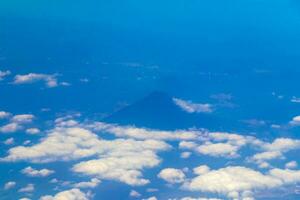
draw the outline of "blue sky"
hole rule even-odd
[[[13,0],[0,2],[0,195],[0,199],[48,200],[226,200],[300,199],[300,162],[299,158],[300,142],[300,93],[299,89],[300,63],[300,4],[295,0],[264,0],[226,1],[222,0],[202,1],[189,0],[157,1],[118,0],[106,1],[26,1]]]

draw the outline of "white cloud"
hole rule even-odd
[[[60,192],[53,196],[49,195],[43,196],[39,199],[41,200],[89,200],[90,198],[90,194],[86,194],[81,191],[80,190],[75,188],[76,189],[72,189]]]
[[[57,78],[55,77],[58,75],[54,74],[46,74],[28,73],[30,74],[20,75],[16,75],[14,79],[14,84],[28,84],[40,81],[44,81],[46,86],[50,88],[58,86]]]
[[[300,183],[300,171],[290,170],[286,169],[286,170],[276,168],[271,170],[266,174],[262,174],[262,173],[249,168],[237,166],[230,166],[225,168],[221,168],[217,170],[210,170],[206,172],[200,173],[200,175],[187,182],[183,186],[183,188],[193,191],[197,191],[215,193],[226,195],[229,199],[243,199],[247,198],[249,199],[253,199],[253,191],[271,189],[280,187],[291,184]]]
[[[131,190],[129,196],[132,197],[133,197],[137,198],[142,196],[140,193],[134,190]]]
[[[296,161],[293,161],[286,163],[285,167],[288,169],[293,169],[298,167],[298,163]]]
[[[157,198],[155,196],[151,196],[153,197],[150,197],[146,199],[141,199],[144,200],[157,200]]]
[[[16,182],[12,181],[7,182],[4,186],[4,189],[7,190],[14,188],[16,186]]]
[[[125,137],[144,140],[145,139],[166,140],[193,140],[197,139],[201,136],[202,132],[201,130],[182,130],[168,131],[156,130],[144,128],[139,128],[132,126],[121,126],[114,124],[110,124],[99,122],[97,122],[91,125],[88,125],[88,128],[91,128],[97,131],[100,131],[110,133],[118,137]]]
[[[153,140],[138,141],[130,139],[125,139],[105,140],[99,139],[97,135],[83,128],[57,128],[53,130],[37,144],[29,147],[23,146],[19,146],[12,148],[8,151],[8,156],[1,159],[4,161],[16,161],[23,160],[37,163],[41,163],[57,161],[66,161],[89,157],[93,156],[97,156],[98,158],[81,162],[74,165],[72,169],[75,172],[96,177],[102,179],[117,180],[132,185],[142,185],[147,184],[150,180],[143,179],[141,169],[154,167],[161,162],[160,158],[156,155],[157,152],[170,149],[170,146],[164,142]]]
[[[196,151],[202,154],[217,157],[237,157],[238,155],[239,146],[236,146],[229,143],[215,143],[207,142],[202,145],[198,146],[196,149]]]
[[[300,124],[300,115],[298,116],[293,117],[293,118],[290,122],[291,125],[295,126],[299,126]]]
[[[222,199],[214,198],[198,198],[188,197],[184,197],[179,200],[220,200]],[[244,198],[243,200],[245,200]]]
[[[0,128],[0,132],[5,133],[13,133],[21,129],[22,129],[22,125],[21,127],[18,123],[13,122],[8,124],[7,124],[1,127]]]
[[[181,141],[179,144],[179,148],[182,149],[187,149],[192,150],[198,153],[205,155],[216,157],[235,158],[239,156],[239,150],[243,147],[247,145],[256,145],[261,144],[261,141],[256,139],[255,137],[249,136],[243,136],[241,135],[223,132],[203,132],[201,136],[198,137],[199,141],[203,142],[199,144],[198,142],[192,141]]]
[[[14,142],[14,138],[9,138],[5,140],[4,143],[6,145],[10,145],[14,144],[15,140]]]
[[[209,172],[210,170],[210,168],[206,165],[203,165],[199,166],[193,169],[194,174],[199,175],[205,174]]]
[[[45,169],[38,170],[33,168],[30,166],[25,168],[21,171],[21,172],[26,175],[28,176],[35,177],[45,177],[50,175],[54,173],[54,171],[53,170]]]
[[[30,128],[26,130],[26,133],[33,135],[40,133],[40,130],[37,128]]]
[[[265,166],[266,161],[268,161],[276,159],[284,159],[284,153],[285,153],[292,150],[300,149],[300,140],[293,139],[289,138],[277,138],[271,143],[262,142],[257,144],[257,148],[258,147],[264,152],[257,153],[252,156],[249,160],[255,162],[260,165],[264,164]]]
[[[205,104],[193,103],[190,101],[186,101],[181,99],[175,98],[173,98],[174,103],[178,106],[183,110],[189,113],[209,113],[213,112],[213,106],[210,104]]]
[[[0,111],[0,119],[4,119],[9,117],[11,114],[11,113],[3,111]]]
[[[159,174],[158,173],[158,177],[164,180],[169,183],[173,184],[177,183],[181,183],[184,182],[185,178],[185,174],[181,171],[183,170],[171,168],[167,168],[162,170],[161,170]]]
[[[190,152],[182,152],[180,155],[181,158],[186,159],[190,157],[192,153]]]
[[[74,184],[74,187],[77,188],[94,188],[98,186],[101,182],[100,180],[96,178],[92,178],[89,182],[81,182]]]
[[[300,103],[300,98],[298,98],[294,96],[293,96],[291,100],[291,102],[296,103]]]
[[[13,116],[13,118],[11,120],[12,122],[20,124],[31,123],[33,121],[34,117],[34,115],[30,114],[22,114],[18,115]]]
[[[3,71],[0,70],[0,81],[1,81],[7,76],[11,74],[11,72],[9,70]]]
[[[34,184],[27,184],[26,186],[18,190],[18,192],[24,192],[29,193],[34,191],[35,189]]]

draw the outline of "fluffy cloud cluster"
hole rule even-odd
[[[142,185],[147,184],[149,180],[142,178],[141,169],[157,166],[161,161],[156,152],[167,150],[171,147],[163,141],[151,140],[138,141],[131,139],[125,139],[105,140],[101,139],[96,135],[90,131],[82,128],[64,128],[60,127],[53,130],[48,133],[47,137],[43,138],[38,144],[31,146],[19,146],[9,149],[8,154],[2,161],[18,161],[23,160],[35,163],[41,163],[57,161],[67,161],[96,156],[96,158],[92,160],[83,161],[74,165],[72,169],[75,172],[97,177],[97,178],[121,181],[130,185]]]
[[[276,188],[283,186],[300,182],[300,171],[295,170],[283,169],[278,169],[276,168],[269,171],[268,173],[264,174],[258,171],[249,168],[238,166],[230,166],[225,168],[221,168],[217,170],[211,170],[207,167],[202,166],[199,174],[199,168],[194,169],[198,175],[194,178],[184,183],[183,188],[193,191],[199,191],[203,192],[216,193],[226,195],[230,199],[240,199],[244,200],[253,199],[253,191],[258,190],[262,190]]]
[[[159,174],[158,173],[158,177],[164,180],[169,183],[173,184],[177,183],[181,183],[184,182],[185,179],[185,175],[182,170],[178,169],[171,168],[168,168],[161,170]]]
[[[50,175],[54,173],[54,171],[53,170],[45,169],[38,170],[33,168],[30,166],[28,167],[27,167],[20,171],[24,174],[31,177],[45,177]]]
[[[73,188],[75,189],[72,189],[60,192],[53,196],[49,195],[43,196],[39,199],[41,200],[89,200],[90,198],[90,194],[86,194],[79,190],[79,189]]]
[[[173,98],[173,102],[183,110],[189,113],[209,113],[213,112],[213,106],[210,104],[205,104],[193,103],[190,101],[186,101],[181,99],[175,98]]]

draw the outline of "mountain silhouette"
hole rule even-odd
[[[166,93],[157,91],[155,91],[138,101],[116,112],[104,119],[105,122],[116,123],[122,125],[134,125],[140,127],[145,127],[157,129],[171,130],[178,129],[184,129],[193,127],[202,128],[206,128],[212,130],[221,130],[224,124],[228,124],[225,119],[221,120],[213,113],[189,113],[183,110],[178,106],[174,102],[172,97]]]

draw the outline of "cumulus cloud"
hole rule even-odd
[[[20,171],[24,174],[31,177],[45,177],[50,175],[54,173],[54,171],[53,170],[45,169],[38,170],[33,168],[30,166],[28,167],[27,167]]]
[[[215,193],[226,195],[229,199],[253,199],[253,191],[258,190],[263,190],[276,188],[291,184],[294,184],[300,182],[300,171],[285,169],[286,170],[276,168],[269,171],[268,173],[264,174],[258,171],[249,168],[238,166],[230,166],[225,168],[221,168],[217,170],[205,170],[201,171],[198,176],[194,178],[190,181],[185,182],[183,188],[193,191],[197,191]]]
[[[11,72],[9,70],[3,71],[0,70],[0,81],[1,81],[7,76],[11,74]]]
[[[193,103],[190,101],[186,101],[181,99],[175,98],[173,98],[174,103],[178,106],[183,110],[189,113],[209,113],[213,112],[213,106],[210,104],[205,104]]]
[[[58,75],[54,74],[44,74],[30,73],[28,74],[20,75],[16,75],[14,78],[14,84],[28,84],[37,82],[42,81],[44,82],[46,86],[50,88],[58,86],[58,82],[56,76]]]
[[[164,142],[155,140],[150,140],[138,141],[130,139],[125,139],[105,140],[98,138],[98,136],[86,129],[73,127],[74,128],[57,128],[49,132],[47,136],[41,140],[38,144],[29,147],[23,146],[19,146],[9,149],[8,154],[2,161],[18,161],[23,160],[37,163],[41,163],[57,161],[66,161],[95,156],[98,158],[91,160],[83,161],[74,165],[72,169],[75,172],[103,179],[116,180],[132,185],[142,185],[147,184],[150,180],[143,179],[141,170],[145,168],[150,168],[158,165],[161,161],[156,152],[163,151],[170,149],[170,146]]]
[[[87,194],[82,192],[81,190],[75,188],[73,189],[72,189],[60,192],[53,196],[49,195],[43,196],[39,199],[41,200],[89,200],[91,195],[88,192]]]
[[[171,168],[168,168],[161,170],[159,174],[158,173],[158,177],[164,180],[169,183],[173,184],[177,183],[181,183],[184,182],[185,179],[185,175],[182,170],[178,169]]]
[[[8,190],[14,188],[16,186],[16,182],[12,181],[8,181],[10,182],[5,183],[4,188],[4,190]]]
[[[94,188],[98,186],[101,182],[100,180],[96,178],[92,178],[90,181],[86,182],[81,182],[74,184],[74,187],[77,188]]]

